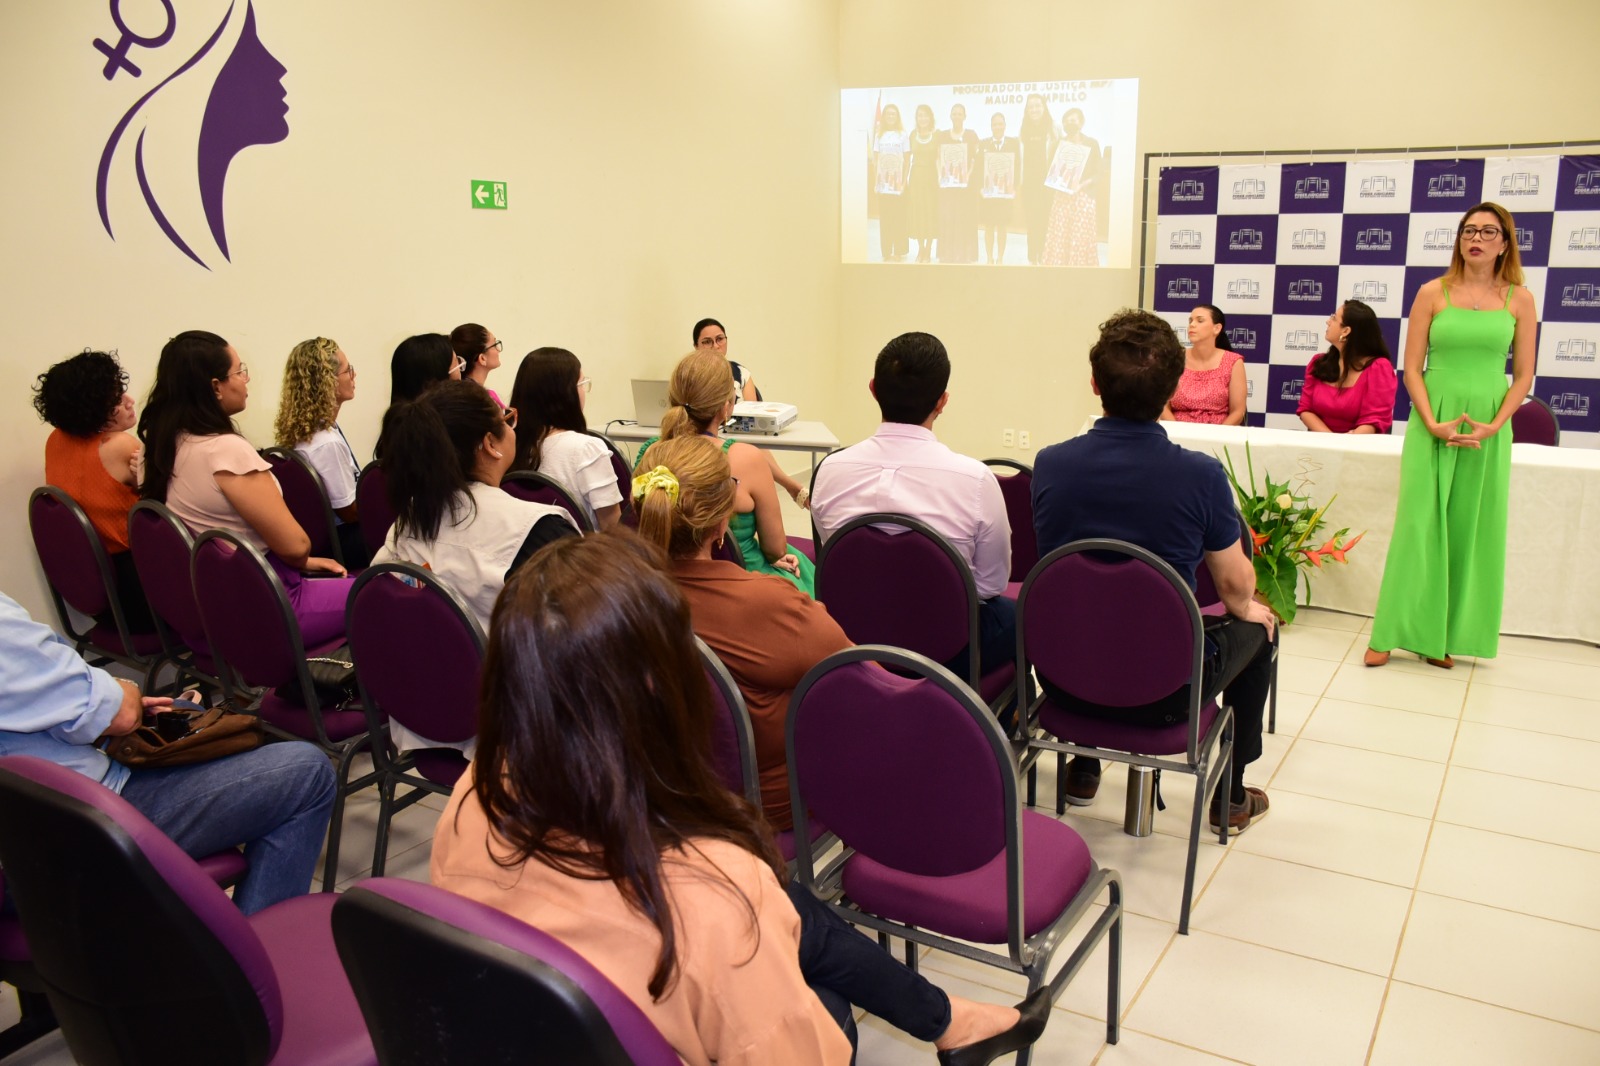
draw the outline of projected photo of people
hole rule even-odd
[[[884,263],[1127,268],[1133,259],[1138,80],[1097,80],[845,89],[841,93],[841,253],[844,263]]]

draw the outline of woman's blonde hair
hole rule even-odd
[[[697,434],[658,441],[646,450],[637,469],[644,487],[635,493],[639,516],[638,534],[665,550],[673,559],[694,556],[715,528],[734,512],[736,487],[725,453],[713,439]],[[649,477],[658,468],[664,468],[669,476]],[[676,480],[676,499],[671,491],[671,481]]]
[[[724,406],[734,397],[735,390],[731,369],[726,358],[715,351],[694,351],[683,357],[676,366],[669,384],[669,406],[661,421],[661,435],[663,440],[715,430],[714,422],[719,420]]]
[[[1512,216],[1504,207],[1492,202],[1484,202],[1468,209],[1458,222],[1449,271],[1442,277],[1445,283],[1457,283],[1464,277],[1465,263],[1461,243],[1461,233],[1471,215],[1479,213],[1492,213],[1496,218],[1506,242],[1506,249],[1496,259],[1494,280],[1512,285],[1524,284],[1524,276],[1520,261],[1516,227]]]
[[[319,337],[298,343],[291,351],[286,362],[279,408],[275,423],[275,435],[278,446],[287,448],[308,440],[312,435],[333,425],[339,406],[336,396],[339,346],[330,339]]]

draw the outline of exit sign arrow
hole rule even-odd
[[[507,210],[507,183],[497,181],[473,179],[471,183],[471,205],[473,209]]]

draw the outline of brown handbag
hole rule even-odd
[[[209,761],[256,748],[264,741],[259,717],[222,708],[175,707],[145,711],[140,727],[125,735],[106,739],[103,749],[113,760],[133,768],[153,768],[185,765]]]

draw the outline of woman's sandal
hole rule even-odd
[[[1386,651],[1378,651],[1369,647],[1365,653],[1363,661],[1366,667],[1378,667],[1388,664],[1390,657],[1390,652]]]
[[[1441,659],[1424,657],[1426,662],[1430,665],[1444,669],[1453,669],[1455,664],[1451,656],[1447,655]]]

